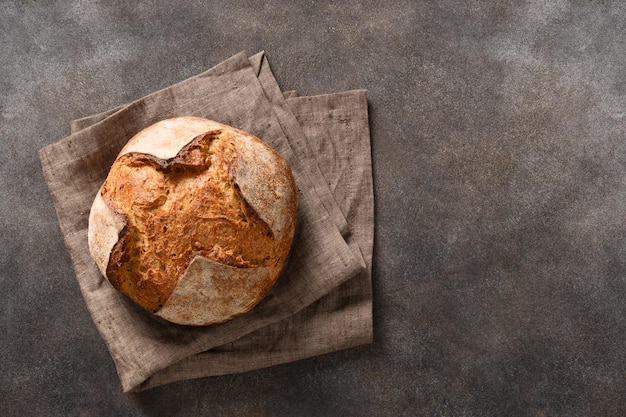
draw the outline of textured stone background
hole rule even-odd
[[[249,416],[504,416],[626,416],[626,3],[618,0],[449,1],[445,0],[349,2],[285,1],[219,1],[209,2],[1,0],[0,5],[0,193],[0,416],[163,416],[220,415]],[[244,374],[176,383],[139,394],[122,394],[111,359],[89,318],[64,247],[36,153],[38,149],[69,134],[69,121],[137,98],[202,71],[242,50],[251,54],[265,49],[281,86],[309,95],[359,88],[368,89],[376,192],[375,299],[375,343],[369,346]]]

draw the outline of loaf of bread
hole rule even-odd
[[[152,313],[174,323],[198,326],[224,322],[247,312],[260,302],[276,281],[289,253],[295,230],[297,207],[296,186],[289,166],[279,154],[262,141],[250,134],[216,122],[196,117],[180,117],[161,121],[134,135],[119,154],[93,203],[89,218],[88,240],[90,252],[100,271],[116,289]]]

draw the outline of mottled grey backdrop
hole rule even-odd
[[[626,416],[626,3],[618,0],[448,1],[217,1],[209,2],[1,0],[0,5],[0,294],[0,416],[181,416],[212,415],[259,416],[522,416]],[[86,311],[58,228],[36,150],[69,134],[70,121],[132,100],[200,72],[242,50],[250,54],[265,50],[282,89],[310,95],[362,88],[368,89],[376,202],[376,239],[374,260],[375,344],[246,374],[180,382],[138,394],[124,394],[107,351]]]

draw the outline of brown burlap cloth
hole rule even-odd
[[[371,342],[373,334],[371,276],[374,218],[371,154],[366,94],[362,90],[310,97],[299,97],[292,92],[282,94],[263,52],[250,57],[240,53],[201,74],[112,110],[72,122],[72,135],[40,150],[43,171],[57,212],[60,228],[71,256],[81,291],[93,320],[111,354],[125,391],[138,391],[178,380],[242,372],[310,357]],[[88,251],[87,238],[88,216],[92,201],[122,146],[138,131],[162,119],[183,115],[206,117],[247,131],[267,142],[290,163],[298,188],[299,205],[297,229],[290,257],[279,279],[265,299],[250,312],[227,323],[204,327],[191,327],[172,324],[151,315],[117,292],[99,272]]]

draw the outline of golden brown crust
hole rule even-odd
[[[258,303],[275,281],[287,256],[294,233],[297,206],[295,184],[287,163],[264,143],[248,134],[214,122],[196,118],[179,118],[165,121],[141,132],[120,153],[99,193],[108,210],[91,210],[105,214],[90,219],[90,244],[98,240],[99,232],[108,223],[100,218],[114,215],[118,220],[115,227],[123,226],[115,245],[102,245],[91,252],[94,258],[105,258],[101,252],[109,250],[105,274],[114,287],[150,311],[176,323],[198,325],[225,321],[248,310]],[[145,152],[152,136],[158,156]],[[189,135],[209,126],[217,128],[190,139]],[[168,142],[162,133],[177,137]],[[180,139],[181,131],[186,141]]]

